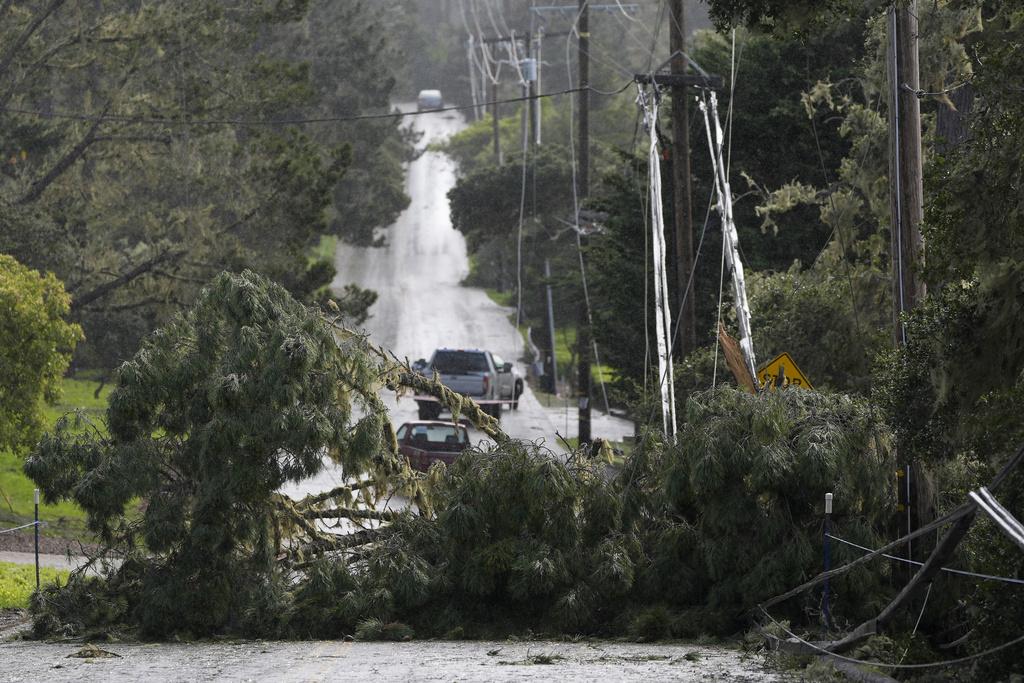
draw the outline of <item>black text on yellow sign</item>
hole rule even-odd
[[[758,378],[761,385],[770,388],[793,387],[808,389],[814,389],[806,376],[796,364],[788,353],[784,352],[758,369]]]

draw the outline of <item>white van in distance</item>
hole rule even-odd
[[[428,89],[419,91],[417,99],[417,111],[426,111],[443,108],[443,99],[440,91],[435,89]]]

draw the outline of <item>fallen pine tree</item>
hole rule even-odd
[[[883,478],[892,466],[884,429],[862,402],[843,396],[789,390],[755,398],[726,388],[693,397],[680,438],[671,444],[649,433],[617,476],[607,477],[604,466],[578,453],[563,459],[534,444],[512,441],[478,408],[344,329],[336,317],[300,305],[274,284],[248,272],[216,278],[191,310],[154,335],[122,369],[103,430],[67,420],[45,438],[25,467],[50,501],[72,500],[82,507],[112,562],[99,576],[80,571],[64,586],[47,587],[34,602],[37,635],[76,635],[117,628],[149,639],[234,634],[268,637],[338,637],[356,632],[383,634],[388,624],[407,623],[418,635],[471,637],[519,632],[621,634],[652,638],[731,633],[745,626],[744,612],[778,587],[793,586],[816,568],[821,552],[821,494],[831,489],[846,503],[836,528],[868,544],[891,510]],[[392,427],[378,390],[430,392],[493,436],[494,446],[469,450],[449,469],[438,465],[425,475],[411,471],[398,455]],[[318,473],[326,455],[352,475],[345,484],[296,502],[278,493],[282,486]],[[843,608],[853,620],[882,598],[878,579],[863,573],[841,586]],[[375,502],[397,493],[416,503],[416,512],[381,512]],[[789,607],[795,619],[817,609],[815,595]],[[331,519],[352,524],[348,535],[326,533],[321,521]]]

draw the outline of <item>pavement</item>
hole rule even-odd
[[[0,683],[34,681],[60,682],[65,681],[325,681],[348,680],[400,681],[711,681],[733,682],[797,680],[793,676],[768,670],[761,657],[725,647],[677,644],[659,645],[599,641],[569,642],[536,641],[516,642],[417,641],[400,643],[351,642],[340,641],[129,644],[101,643],[85,657],[74,656],[83,649],[82,644],[21,642],[0,643]]]
[[[524,342],[510,318],[516,311],[493,302],[482,289],[461,285],[470,270],[464,236],[452,227],[447,192],[456,184],[456,165],[443,153],[428,150],[431,144],[441,142],[466,127],[462,115],[453,111],[411,117],[411,124],[422,135],[419,144],[422,152],[407,168],[405,189],[411,204],[383,234],[386,247],[362,247],[340,244],[335,257],[336,276],[331,287],[340,292],[348,283],[375,290],[379,296],[363,329],[374,343],[410,361],[429,357],[436,348],[482,348],[514,363],[525,377]],[[536,395],[527,385],[516,410],[502,409],[502,427],[511,437],[538,443],[559,454],[566,451],[557,435],[568,439],[577,436],[577,400]],[[346,475],[330,462],[315,478],[286,486],[282,491],[295,499],[343,484]],[[634,422],[596,410],[592,410],[592,436],[618,441],[634,434]],[[418,418],[416,402],[409,395],[398,399],[392,392],[381,393],[395,426]],[[471,428],[470,437],[474,443],[488,440],[485,434]],[[390,508],[403,508],[407,501],[396,499],[387,503]],[[415,104],[402,104],[402,110],[413,110]]]
[[[337,290],[350,283],[375,290],[379,296],[364,327],[372,341],[411,361],[429,357],[436,348],[484,348],[508,361],[516,362],[525,377],[524,341],[510,319],[515,309],[498,305],[481,289],[461,286],[470,269],[464,236],[452,227],[447,193],[456,183],[456,165],[441,152],[426,151],[430,144],[443,141],[466,126],[461,115],[451,111],[412,117],[412,124],[421,135],[422,154],[408,166],[405,189],[412,203],[383,234],[388,246],[360,248],[341,244],[336,252],[336,277],[332,285]],[[554,450],[562,450],[555,431],[568,438],[577,435],[575,400],[561,402],[547,409],[528,387],[516,411],[504,409],[501,425],[511,437],[543,443]],[[616,441],[633,434],[633,422],[592,410],[592,435]],[[385,395],[396,425],[417,418],[415,402],[409,396],[399,401]]]
[[[79,556],[72,556],[40,553],[39,557],[40,567],[49,567],[64,570],[71,570],[76,568],[87,562],[87,558]],[[0,551],[0,562],[14,563],[19,564],[35,564],[35,557],[34,553],[28,552]]]

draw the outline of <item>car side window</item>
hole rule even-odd
[[[408,425],[402,425],[396,434],[396,438],[400,441],[404,440],[408,431]]]

